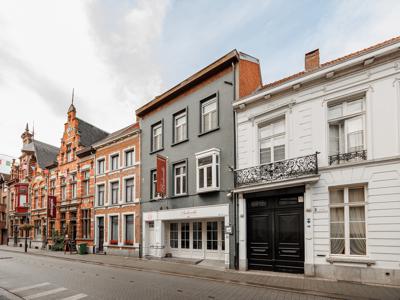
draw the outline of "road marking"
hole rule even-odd
[[[77,294],[73,296],[61,299],[62,300],[76,300],[81,299],[87,297],[87,295],[82,293],[81,294]]]
[[[54,294],[67,290],[66,288],[62,287],[60,288],[54,289],[46,291],[31,295],[23,297],[27,300],[31,299],[34,299]]]
[[[47,282],[44,282],[44,283],[28,286],[17,288],[9,291],[12,293],[15,293],[27,290],[36,288],[46,286],[51,284]]]

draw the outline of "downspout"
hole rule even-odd
[[[234,193],[232,193],[234,210],[234,245],[235,249],[234,254],[234,268],[238,270],[239,255],[238,232],[238,208],[237,195]],[[237,140],[237,129],[236,131],[237,117],[236,111],[237,110],[233,109],[233,116],[234,124],[233,128],[234,138],[234,143],[233,147],[234,151],[234,164],[233,168],[234,186],[235,184],[235,175],[234,170],[238,169],[237,168],[237,156],[236,158],[237,152],[236,146]],[[236,101],[236,67],[235,63],[232,62],[233,76],[233,101]]]

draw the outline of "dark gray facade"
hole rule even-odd
[[[233,68],[215,80],[202,86],[193,92],[172,101],[156,111],[152,112],[139,121],[142,131],[141,156],[142,171],[141,194],[141,203],[143,213],[147,212],[208,206],[222,204],[229,204],[229,223],[224,226],[233,226],[234,219],[232,201],[229,194],[233,188],[234,179],[232,169],[234,165],[234,122],[232,104],[234,97],[234,75]],[[220,179],[219,190],[205,193],[198,193],[196,187],[196,158],[195,154],[213,148],[220,149]],[[151,200],[151,171],[156,168],[156,153],[168,158],[167,169],[167,194],[164,199]],[[205,134],[201,134],[201,102],[212,95],[216,95],[218,108],[218,128]],[[187,161],[187,196],[174,197],[173,165],[181,161]],[[187,117],[187,140],[178,144],[174,144],[173,137],[174,130],[173,119],[174,114],[186,109]],[[163,125],[163,150],[153,153],[151,149],[152,125],[161,121]],[[234,246],[233,235],[231,235],[229,252],[231,265],[233,264],[234,254]]]

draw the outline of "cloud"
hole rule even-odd
[[[120,7],[115,7],[113,3],[93,1],[86,7],[91,25],[91,33],[96,45],[98,55],[107,66],[113,80],[110,82],[117,96],[116,101],[128,101],[137,105],[142,104],[150,100],[161,91],[162,81],[159,71],[159,64],[157,60],[158,43],[163,31],[163,25],[170,3],[166,0],[140,0],[134,3],[125,3]]]

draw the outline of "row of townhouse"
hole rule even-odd
[[[321,64],[318,49],[306,54],[304,71],[263,86],[259,60],[235,49],[136,110],[137,123],[110,134],[76,117],[76,108],[71,104],[59,149],[34,140],[28,129],[23,134],[23,151],[18,167],[15,162],[6,188],[9,195],[9,243],[16,245],[24,233],[18,231],[18,225],[29,222],[35,226],[30,241],[35,246],[52,246],[51,232],[67,234],[78,243],[88,243],[90,251],[149,257],[178,257],[243,270],[260,270],[296,273],[334,279],[400,285],[400,36],[349,55]]]
[[[140,196],[140,176],[139,169],[140,149],[138,124],[133,124],[110,134],[77,117],[75,107],[72,103],[69,108],[60,147],[55,147],[34,139],[34,134],[29,131],[28,124],[22,136],[22,152],[18,162],[13,160],[10,175],[3,182],[2,193],[7,200],[8,228],[8,244],[22,247],[28,238],[30,247],[42,249],[53,247],[56,236],[68,237],[78,245],[84,243],[88,245],[89,252],[99,252],[118,253],[126,255],[138,255],[140,232],[140,213],[137,203]],[[28,233],[20,229],[23,224],[31,224],[33,229]],[[95,232],[99,233],[95,239]],[[95,227],[95,217],[97,222]]]

